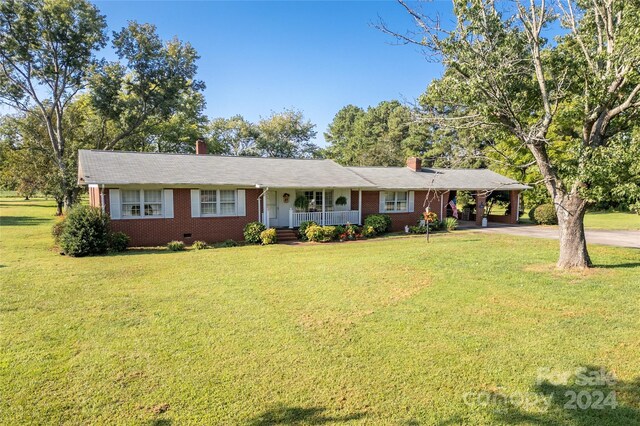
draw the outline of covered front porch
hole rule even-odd
[[[358,188],[265,188],[258,198],[259,219],[266,227],[281,228],[298,228],[302,222],[313,221],[323,226],[327,225],[362,224],[362,190]]]

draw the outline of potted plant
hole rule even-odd
[[[335,200],[335,204],[341,206],[343,206],[347,204],[347,200],[346,197],[342,196],[340,196]]]

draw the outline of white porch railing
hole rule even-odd
[[[299,227],[300,223],[307,221],[313,221],[320,225],[343,225],[347,223],[355,224],[359,223],[359,210],[341,211],[313,212],[296,212],[292,209],[289,210],[289,228]]]

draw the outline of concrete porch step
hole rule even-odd
[[[297,232],[291,229],[276,229],[277,238],[278,242],[282,242],[295,241],[298,239],[297,236]]]

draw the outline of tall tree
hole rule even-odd
[[[373,107],[369,107],[366,111],[361,108],[351,105],[344,107],[337,113],[325,134],[325,138],[329,145],[324,152],[325,156],[345,165],[362,166],[395,166],[404,164],[405,158],[410,155],[422,155],[427,149],[427,131],[426,127],[415,121],[412,109],[395,101],[384,101]]]
[[[209,150],[209,152],[238,156],[245,155],[257,155],[256,145],[259,134],[257,126],[248,121],[238,114],[227,119],[221,118],[214,119],[207,126],[206,138]]]
[[[637,30],[640,23],[640,7],[639,3],[607,0],[560,0],[555,7],[545,2],[515,0],[513,8],[502,7],[492,0],[453,0],[457,22],[449,29],[400,0],[417,25],[420,34],[395,32],[381,23],[380,28],[405,42],[417,44],[427,51],[430,59],[441,61],[445,67],[444,77],[429,86],[428,95],[444,103],[461,107],[468,113],[453,120],[440,120],[441,124],[456,128],[475,127],[480,133],[499,129],[513,136],[512,141],[527,148],[532,154],[558,215],[560,238],[559,268],[586,268],[592,264],[586,245],[583,220],[590,198],[590,191],[598,177],[593,176],[596,152],[611,149],[617,134],[628,128],[637,117],[640,104],[640,34]],[[554,22],[558,19],[565,31],[551,43],[551,38],[558,33]]]
[[[97,65],[94,51],[105,46],[106,40],[104,16],[100,15],[96,7],[84,0],[7,0],[0,3],[0,101],[25,114],[35,114],[42,123],[55,158],[55,165],[59,169],[61,190],[64,194],[64,204],[68,206],[74,201],[75,180],[69,180],[66,134],[64,126],[66,107],[85,86],[88,73]]]
[[[315,125],[305,119],[301,111],[291,110],[286,110],[279,113],[273,113],[268,117],[260,120],[257,124],[258,136],[256,148],[260,155],[271,157],[296,158],[307,158],[316,156],[320,149],[311,140],[316,136]]]

